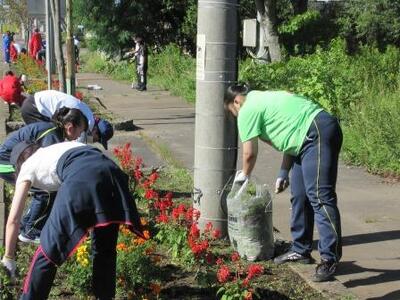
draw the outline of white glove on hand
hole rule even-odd
[[[239,172],[238,170],[234,179],[234,185],[235,183],[239,184],[243,184],[245,181],[249,179],[249,176],[245,175],[241,169]]]
[[[1,261],[2,265],[9,271],[11,279],[15,279],[16,273],[16,261],[12,259],[5,257],[3,257]]]
[[[277,194],[285,190],[289,185],[289,183],[288,170],[281,169],[275,184],[275,193]]]

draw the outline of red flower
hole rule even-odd
[[[224,283],[228,281],[230,276],[230,271],[227,265],[221,265],[217,273],[217,278],[220,283]]]
[[[200,234],[200,231],[197,225],[197,223],[196,225],[195,223],[191,225],[190,231],[190,235],[194,237],[195,238],[199,238]]]
[[[194,221],[195,222],[199,219],[200,215],[200,211],[196,209],[195,209],[192,207],[191,207],[187,210],[186,215],[186,220],[190,222],[190,221]]]
[[[249,280],[257,276],[262,274],[264,271],[264,267],[260,265],[256,264],[253,264],[248,267],[248,273],[246,278],[250,279]]]
[[[134,172],[134,176],[135,180],[139,181],[143,176],[143,172],[138,168],[135,168]]]
[[[242,284],[243,287],[247,287],[249,284],[249,280],[250,282],[249,278],[246,277],[243,281]]]
[[[157,199],[158,197],[158,193],[151,189],[147,189],[149,190],[146,190],[144,197],[149,200],[153,199]]]
[[[225,261],[221,258],[218,258],[216,262],[217,265],[222,265],[224,262]]]
[[[173,195],[173,193],[172,192],[168,192],[164,197],[165,201],[166,200],[172,201]]]
[[[238,252],[234,251],[231,256],[231,261],[234,262],[240,260],[240,256]]]
[[[143,162],[143,159],[140,157],[136,157],[135,160],[135,166],[138,167],[142,166]]]
[[[159,223],[166,223],[164,224],[168,223],[168,219],[169,220],[167,215],[163,214],[160,214],[160,215],[156,217],[156,221]]]
[[[75,97],[80,100],[83,100],[83,93],[78,91],[75,93]]]
[[[212,236],[214,239],[217,239],[221,237],[221,231],[219,229],[215,229],[214,231],[213,229]]]
[[[208,222],[205,226],[205,232],[209,232],[213,229],[213,225],[212,222]]]
[[[153,171],[148,178],[148,180],[152,182],[153,183],[159,178],[159,174],[155,171]]]

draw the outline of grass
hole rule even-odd
[[[184,167],[182,163],[174,157],[171,150],[164,144],[157,142],[153,139],[151,138],[141,131],[139,134],[149,147],[150,149],[159,154],[164,161],[169,165],[179,169],[183,169]]]

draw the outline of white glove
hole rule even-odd
[[[247,180],[249,179],[249,176],[245,175],[242,170],[238,171],[237,172],[234,179],[234,185],[235,183],[239,184],[242,184]]]
[[[1,261],[2,265],[9,271],[11,279],[15,279],[16,275],[16,261],[12,259],[5,257],[3,257]]]
[[[283,191],[289,186],[289,182],[288,171],[283,169],[281,169],[275,184],[275,193],[277,194]]]

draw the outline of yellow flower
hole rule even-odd
[[[127,251],[128,249],[128,248],[125,243],[118,243],[116,247],[117,251]]]
[[[143,234],[146,239],[150,239],[150,234],[148,230],[144,230],[143,233]]]

